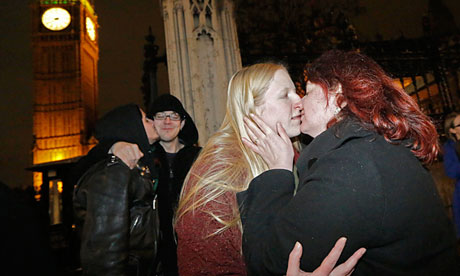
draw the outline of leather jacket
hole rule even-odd
[[[83,275],[154,275],[154,265],[157,252],[159,229],[158,214],[156,200],[157,171],[151,173],[147,167],[138,163],[137,167],[132,170],[118,158],[112,155],[106,159],[97,163],[82,176],[76,185],[73,199],[77,225],[81,238],[81,248],[80,252]]]

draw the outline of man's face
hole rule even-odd
[[[142,122],[149,141],[149,144],[152,144],[159,139],[159,136],[154,127],[154,121],[146,117],[146,116],[145,112],[141,109],[140,109],[142,116]]]
[[[275,74],[273,79],[264,95],[262,104],[256,107],[256,110],[258,114],[262,119],[272,130],[276,132],[276,123],[280,122],[289,137],[294,137],[300,134],[301,113],[302,109],[300,99],[296,92],[294,84],[286,70],[278,70]]]
[[[161,141],[166,142],[171,142],[178,138],[179,133],[186,121],[182,118],[178,120],[172,120],[170,116],[175,117],[173,114],[178,114],[173,111],[162,111],[164,112],[159,112],[155,114],[155,118],[154,123],[155,128],[160,137]],[[163,119],[159,119],[158,117],[164,117]],[[167,117],[161,116],[156,116],[159,115],[164,115]]]

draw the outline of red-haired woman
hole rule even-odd
[[[319,265],[331,246],[343,234],[349,239],[341,257],[345,259],[360,247],[367,247],[367,252],[357,265],[353,275],[459,275],[453,226],[446,214],[431,176],[424,166],[434,160],[439,150],[436,130],[429,118],[422,113],[413,99],[400,89],[375,61],[360,53],[333,50],[325,53],[311,64],[307,70],[306,96],[302,100],[304,110],[300,131],[313,137],[313,141],[303,150],[297,162],[300,180],[297,190],[293,198],[294,180],[292,169],[292,147],[282,127],[278,125],[278,134],[271,130],[257,116],[253,117],[258,126],[249,120],[245,121],[251,141],[244,139],[245,144],[263,157],[272,169],[255,178],[247,190],[237,195],[243,222],[243,251],[249,271],[256,275],[282,274],[286,269],[287,257],[294,243],[299,240],[304,248],[301,264],[303,270],[308,271]]]

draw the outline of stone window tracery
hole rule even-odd
[[[212,18],[213,13],[213,9],[212,0],[190,0],[190,10],[192,11],[194,31],[200,36],[203,34],[206,34],[211,37],[211,33],[214,28]]]

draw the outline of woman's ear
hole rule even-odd
[[[347,104],[347,102],[343,99],[342,88],[342,85],[339,83],[338,83],[334,92],[335,99],[335,105],[341,109],[343,109]],[[340,105],[339,106],[338,99],[341,98],[342,98]]]
[[[347,106],[347,102],[344,100],[343,100],[340,105],[341,110],[342,109]],[[337,96],[336,98],[336,105],[339,106],[339,104],[337,102]]]
[[[334,92],[337,94],[342,94],[342,87],[341,83],[338,83]]]
[[[449,127],[449,133],[453,134],[457,134],[456,133],[455,129],[451,127],[450,129]]]
[[[182,130],[185,124],[186,119],[184,119],[181,121],[181,125],[180,129]]]

